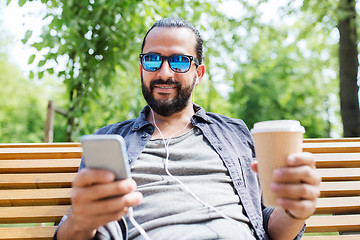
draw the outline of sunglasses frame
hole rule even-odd
[[[151,53],[140,53],[139,56],[142,67],[145,71],[151,72],[155,72],[159,70],[162,66],[164,62],[166,59],[171,70],[177,73],[185,73],[189,71],[191,66],[191,63],[193,60],[197,68],[200,65],[198,59],[193,56],[189,55],[179,54],[174,54],[170,56],[164,56],[159,54]],[[189,67],[186,71],[182,72],[174,70],[171,66],[169,59],[175,56],[177,56],[186,57],[190,59],[189,63]],[[144,56],[148,56],[149,55],[155,55],[160,57],[162,61],[158,69],[153,71],[148,69],[146,69],[144,68],[143,59]]]

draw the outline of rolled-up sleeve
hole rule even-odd
[[[268,229],[268,224],[270,217],[274,210],[274,208],[270,207],[265,207],[262,212],[263,214],[263,225],[266,232],[267,236],[269,236],[269,239],[271,239],[270,236]],[[306,225],[305,223],[302,229],[299,233],[294,240],[300,240],[305,232]]]

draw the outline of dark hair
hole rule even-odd
[[[199,64],[202,64],[203,58],[203,41],[198,30],[190,23],[180,18],[164,18],[160,20],[155,22],[152,26],[147,32],[144,38],[142,43],[141,52],[143,52],[144,47],[146,38],[151,30],[156,27],[161,27],[172,28],[170,27],[179,28],[185,28],[189,29],[195,34],[196,44],[195,49],[196,53],[196,57],[199,61]]]

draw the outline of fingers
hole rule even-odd
[[[101,201],[95,202],[85,205],[73,205],[68,219],[70,220],[72,228],[80,232],[85,232],[89,233],[92,232],[100,226],[105,225],[109,222],[118,220],[122,218],[127,212],[129,207],[137,205],[141,202],[142,198],[141,193],[137,192],[132,192],[132,193],[125,195],[122,197],[114,198]]]
[[[115,196],[124,195],[133,191],[136,189],[136,183],[131,179],[125,179],[127,180],[117,181],[113,182],[94,185],[90,187],[80,187],[74,188],[74,191],[72,193],[72,199],[73,203],[77,204],[81,204],[92,201],[95,201]]]
[[[312,185],[319,185],[321,181],[321,178],[315,170],[315,169],[310,167],[310,166],[305,165],[303,166],[295,167],[281,168],[274,170],[273,174],[273,178],[275,182],[284,183],[306,183]]]
[[[278,198],[280,199],[277,199],[277,204],[284,209],[290,211],[291,215],[296,218],[301,219],[306,219],[310,217],[314,212],[316,208],[316,201],[304,200],[300,201],[282,198]]]
[[[114,198],[107,199],[103,201],[99,201],[92,204],[94,208],[101,209],[103,214],[105,215],[111,213],[117,212],[121,212],[125,213],[122,215],[126,214],[128,208],[140,204],[140,203],[142,199],[142,194],[139,192],[133,192],[123,196]]]
[[[290,154],[286,160],[287,167],[281,168],[276,169],[273,173],[273,177],[275,182],[290,183],[301,183],[299,182],[307,183],[311,185],[319,185],[321,181],[321,178],[316,171],[315,161],[312,154],[308,153],[296,153],[294,154]]]
[[[315,200],[320,196],[320,192],[318,187],[312,185],[300,183],[301,184],[288,184],[276,183],[272,183],[270,186],[271,190],[280,198],[285,198],[295,200],[310,200],[314,201]]]
[[[84,223],[85,223],[86,227],[92,226],[94,229],[111,221],[118,220],[126,214],[129,207],[139,205],[142,199],[142,194],[138,192],[133,192],[123,196],[111,198],[104,200],[88,203],[90,204],[73,204],[72,212],[71,214]]]
[[[286,160],[287,167],[279,168],[273,171],[273,182],[270,187],[273,192],[278,196],[277,204],[283,208],[290,211],[292,215],[298,218],[306,218],[312,215],[316,208],[316,201],[320,194],[319,186],[321,182],[321,178],[316,171],[316,166],[312,154],[308,153],[296,153],[288,156]]]
[[[289,167],[303,166],[306,165],[312,167],[310,168],[315,168],[315,161],[312,154],[311,153],[303,152],[301,153],[297,153],[291,154],[287,157],[286,162]]]
[[[101,199],[119,195],[123,195],[131,192],[136,189],[136,183],[132,179],[128,179],[121,181],[114,181],[115,177],[113,173],[109,171],[104,170],[92,169],[88,169],[86,168],[81,170],[73,182],[73,186],[72,199],[73,203],[83,204],[87,202],[99,200]]]
[[[112,172],[104,170],[96,169],[82,168],[79,172],[72,184],[73,187],[81,187],[90,186],[95,184],[108,183],[112,182],[115,180],[115,176]]]
[[[115,181],[115,175],[109,171],[89,169],[86,168],[81,170],[73,182],[72,198],[71,196],[72,206],[69,217],[74,229],[78,229],[82,231],[90,232],[102,225],[104,225],[111,221],[118,220],[126,214],[129,207],[138,205],[142,200],[142,194],[139,192],[135,192],[136,188],[136,184],[134,180],[130,179]]]

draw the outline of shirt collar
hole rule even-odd
[[[213,122],[210,117],[209,117],[204,109],[200,106],[194,103],[193,105],[195,112],[194,116],[193,114],[193,119],[199,118],[207,122],[208,123],[213,123]]]
[[[146,115],[150,112],[150,108],[147,104],[142,110],[140,113],[140,115],[135,121],[134,125],[132,129],[132,131],[136,131],[140,129],[145,126],[150,125],[152,124],[147,120]]]
[[[148,125],[152,125],[151,124],[147,119],[146,117],[147,115],[150,111],[150,108],[147,104],[142,110],[140,113],[140,115],[135,121],[134,127],[131,129],[134,131],[136,131]],[[194,118],[195,123],[199,122],[200,121],[196,119],[200,119],[208,123],[213,123],[213,122],[209,116],[207,115],[205,110],[200,106],[194,103],[193,105],[195,112],[195,113],[192,118],[193,120]]]

